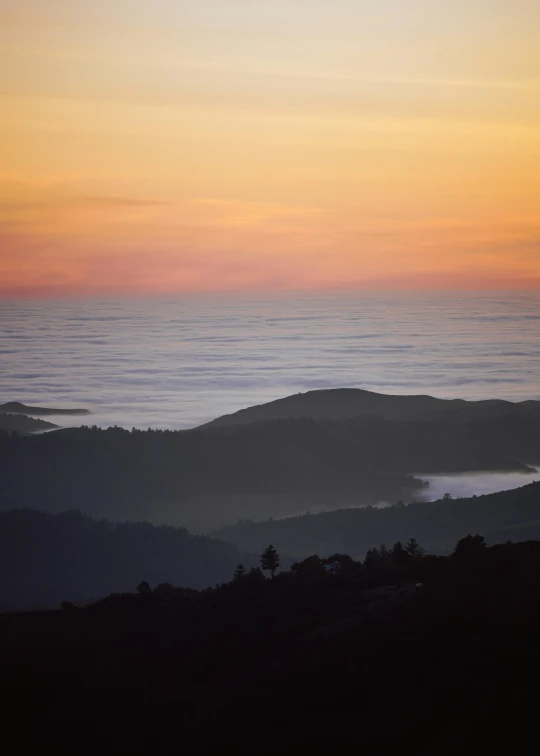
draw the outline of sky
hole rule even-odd
[[[352,289],[540,289],[540,2],[529,0],[175,0],[0,0],[0,298],[57,297],[245,291]]]

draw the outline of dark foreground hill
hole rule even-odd
[[[344,420],[364,416],[377,416],[387,420],[467,422],[487,418],[535,416],[540,421],[540,401],[527,401],[516,403],[500,400],[468,401],[459,399],[451,400],[441,399],[425,395],[385,395],[364,390],[363,389],[339,389],[317,390],[290,396],[261,405],[250,407],[218,418],[203,426],[204,428],[231,425],[236,425],[295,417],[307,417],[319,420]]]
[[[339,556],[331,570],[314,558],[271,580],[253,576],[201,593],[171,589],[113,597],[90,609],[0,616],[4,741],[14,741],[21,752],[49,751],[56,754],[211,754],[228,750],[236,754],[268,754],[403,753],[447,755],[529,751],[536,738],[537,682],[540,671],[540,543],[526,543],[485,549],[480,538],[467,538],[448,559],[397,554],[392,585],[376,588],[388,576]],[[413,588],[419,578],[425,587]]]
[[[215,537],[232,542],[241,548],[258,553],[269,541],[285,552],[301,556],[315,553],[325,555],[337,552],[350,554],[356,558],[363,558],[367,550],[380,544],[400,540],[404,542],[413,534],[434,554],[447,554],[462,533],[481,531],[490,544],[529,539],[540,539],[540,481],[518,489],[470,498],[429,502],[414,502],[407,506],[399,505],[378,509],[374,507],[346,509],[318,514],[306,515],[260,523],[244,522],[215,531]]]
[[[238,563],[242,562],[249,567],[254,560],[231,544],[200,536],[192,536],[184,528],[156,527],[144,522],[128,523],[113,523],[106,520],[96,521],[76,511],[55,515],[29,510],[16,510],[0,514],[0,611],[21,609],[58,607],[61,601],[86,602],[115,591],[128,591],[144,579],[155,585],[169,581],[192,588],[202,588],[229,579]]]

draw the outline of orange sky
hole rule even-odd
[[[2,24],[0,52],[0,287],[1,297],[329,288],[540,288],[540,4],[535,0],[278,0],[267,4],[244,0],[47,0],[0,0]]]

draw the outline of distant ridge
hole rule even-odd
[[[258,553],[270,542],[283,551],[302,557],[318,554],[348,553],[354,557],[364,557],[367,550],[378,544],[407,539],[410,532],[418,533],[422,543],[432,554],[450,554],[457,533],[481,531],[489,544],[523,541],[540,538],[540,480],[515,489],[490,494],[450,500],[418,501],[405,506],[397,505],[380,509],[369,508],[350,508],[257,522],[246,521],[213,531],[211,537],[233,543],[240,549]]]
[[[16,413],[6,413],[2,412],[0,415],[0,432],[16,433],[23,434],[30,434],[57,429],[59,426],[50,422],[36,418]]]
[[[57,415],[84,415],[91,414],[89,410],[81,408],[67,409],[47,408],[43,407],[29,406],[19,402],[9,402],[0,405],[0,413],[4,413],[24,415],[34,416]]]
[[[459,399],[441,399],[426,395],[386,395],[360,389],[344,388],[338,389],[316,390],[293,395],[264,404],[251,407],[218,418],[200,427],[205,428],[233,425],[240,425],[271,420],[286,419],[292,417],[307,417],[317,420],[345,420],[363,416],[378,416],[388,420],[441,420],[459,422],[465,422],[488,417],[494,418],[506,415],[540,413],[540,401],[530,401],[517,403],[501,400],[470,401]]]

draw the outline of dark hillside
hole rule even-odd
[[[144,579],[154,586],[169,581],[191,588],[203,588],[230,579],[237,564],[242,561],[247,568],[254,563],[253,557],[242,553],[233,545],[201,536],[192,536],[184,528],[156,527],[144,522],[114,523],[106,520],[96,521],[75,511],[54,515],[26,509],[0,513],[0,571],[3,577],[0,587],[0,611],[36,608],[57,608],[63,600],[84,603],[112,592],[129,591]]]
[[[440,420],[452,422],[468,422],[483,418],[496,418],[508,415],[520,417],[525,414],[533,415],[540,420],[540,402],[534,401],[515,403],[499,400],[472,401],[439,399],[426,395],[386,395],[359,389],[343,389],[318,390],[301,393],[261,405],[250,407],[216,419],[201,427],[205,428],[218,426],[242,424],[293,417],[309,417],[314,419],[343,420],[365,415],[376,415],[389,420],[425,420],[429,421]]]
[[[414,533],[427,549],[434,554],[448,554],[458,537],[465,532],[482,532],[490,544],[529,539],[540,539],[540,481],[514,490],[466,499],[444,500],[433,502],[416,502],[406,506],[400,505],[379,509],[370,507],[349,509],[295,517],[261,523],[245,522],[219,530],[214,536],[234,543],[241,548],[257,552],[270,541],[285,552],[303,556],[315,553],[326,555],[334,553],[347,553],[357,558],[363,558],[367,550],[380,544],[400,540],[404,542]]]
[[[0,413],[7,413],[37,416],[52,415],[83,415],[90,414],[89,410],[80,408],[67,409],[49,408],[45,407],[29,406],[19,402],[7,402],[9,403],[0,404]]]
[[[36,507],[55,512],[76,508],[94,516],[121,519],[139,519],[185,526],[193,530],[210,530],[244,518],[264,520],[303,512],[413,499],[422,482],[410,474],[480,470],[525,470],[540,459],[540,426],[531,416],[486,418],[465,423],[385,420],[379,417],[367,416],[346,421],[315,420],[300,418],[178,432],[88,428],[66,429],[34,437],[0,438],[0,474],[3,484],[0,508]]]
[[[0,413],[0,433],[8,433],[27,434],[57,429],[58,426],[49,422],[21,414]]]
[[[50,750],[56,754],[210,754],[228,749],[237,754],[362,753],[368,750],[383,754],[408,750],[427,756],[528,750],[536,737],[537,680],[540,673],[540,544],[536,542],[485,549],[480,536],[462,540],[452,558],[407,557],[412,566],[396,569],[395,584],[369,588],[369,568],[340,556],[340,570],[329,573],[315,557],[272,579],[246,577],[203,593],[168,587],[135,595],[113,596],[92,608],[0,616],[4,739],[14,738],[20,751]],[[422,575],[424,588],[414,589],[414,579]],[[32,726],[21,726],[21,713]]]

